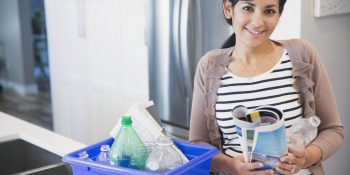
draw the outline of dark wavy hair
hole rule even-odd
[[[236,36],[234,32],[224,43],[221,48],[228,48],[234,46],[235,46],[236,42]],[[279,11],[280,15],[282,14],[284,7],[285,4],[287,0],[279,0]],[[231,2],[233,8],[236,5],[239,0],[228,0]],[[230,19],[225,18],[226,22],[231,25],[232,25],[232,20]],[[226,0],[223,0],[223,4],[224,2]]]

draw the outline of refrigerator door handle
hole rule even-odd
[[[175,54],[174,52],[175,58],[175,62],[177,70],[176,72],[179,79],[179,86],[180,94],[184,94],[182,95],[186,98],[187,97],[186,92],[186,90],[185,77],[181,59],[182,56],[181,51],[181,35],[180,37],[181,29],[181,23],[182,19],[181,12],[183,0],[174,0],[173,19],[173,36],[172,34],[174,47]],[[187,109],[187,104],[186,107]],[[187,115],[187,110],[186,113]]]
[[[186,68],[184,65],[184,59],[187,59],[186,53],[183,51],[187,52],[187,50],[186,46],[187,42],[186,38],[182,38],[188,36],[183,36],[183,33],[187,34],[187,28],[184,28],[184,25],[187,26],[187,18],[186,14],[188,14],[184,9],[188,10],[188,6],[186,7],[186,3],[188,4],[189,3],[185,0],[175,0],[174,2],[173,17],[173,36],[175,55],[175,60],[177,71],[176,71],[179,79],[179,83],[178,85],[180,93],[182,96],[179,98],[184,98],[185,104],[186,125],[189,125],[190,107],[191,102],[189,97],[187,81],[186,76],[190,76],[186,73]],[[182,42],[186,42],[185,44]]]
[[[178,68],[182,67],[180,65],[180,40],[179,35],[180,31],[180,17],[181,1],[183,0],[174,0],[173,18],[172,20],[173,22],[172,27],[173,25],[173,30],[172,39],[174,42],[175,56],[176,60],[176,64],[177,68]],[[181,71],[183,70],[179,70],[179,73],[183,72]],[[184,76],[178,76],[182,78]]]
[[[184,86],[185,90],[186,104],[186,112],[187,116],[190,116],[191,108],[192,88],[192,81],[190,69],[189,53],[188,38],[189,40],[188,34],[191,29],[189,29],[190,15],[189,10],[194,10],[189,8],[193,6],[192,4],[189,4],[195,2],[192,0],[182,0],[181,6],[180,19],[180,61],[183,73]],[[189,117],[187,122],[189,123]]]

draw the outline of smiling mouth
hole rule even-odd
[[[265,30],[254,30],[246,28],[245,28],[247,31],[255,35],[257,35],[261,34],[265,32]]]

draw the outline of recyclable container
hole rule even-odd
[[[110,138],[95,144],[79,150],[73,152],[64,156],[63,161],[70,164],[74,175],[114,175],[118,174],[125,175],[160,175],[156,173],[150,172],[127,168],[114,166],[100,162],[96,161],[96,159],[100,151],[100,145],[107,144],[111,146],[114,140],[113,138]],[[211,158],[219,153],[219,152],[215,147],[196,144],[180,141],[173,141],[177,147],[182,151],[189,160],[190,161],[186,163],[177,168],[167,172],[161,175],[176,175],[180,174],[189,175],[208,175],[210,172],[210,164]],[[85,151],[90,155],[91,161],[79,159],[79,153]]]

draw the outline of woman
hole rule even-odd
[[[343,142],[343,128],[329,80],[318,54],[309,44],[301,40],[273,41],[269,39],[279,20],[286,0],[223,0],[223,9],[225,18],[233,27],[235,32],[224,45],[222,49],[211,51],[204,56],[199,63],[195,77],[190,129],[190,141],[198,143],[214,145],[222,151],[211,160],[211,171],[233,174],[273,174],[277,172],[284,174],[324,174],[321,162],[338,150]],[[273,105],[283,110],[286,128],[292,126],[299,118],[304,117],[318,116],[321,120],[316,139],[305,148],[295,147],[288,147],[289,154],[280,158],[280,162],[275,170],[267,170],[251,171],[262,166],[262,163],[245,163],[241,153],[240,145],[232,118],[231,110],[237,105],[243,105],[249,108],[265,105]]]

